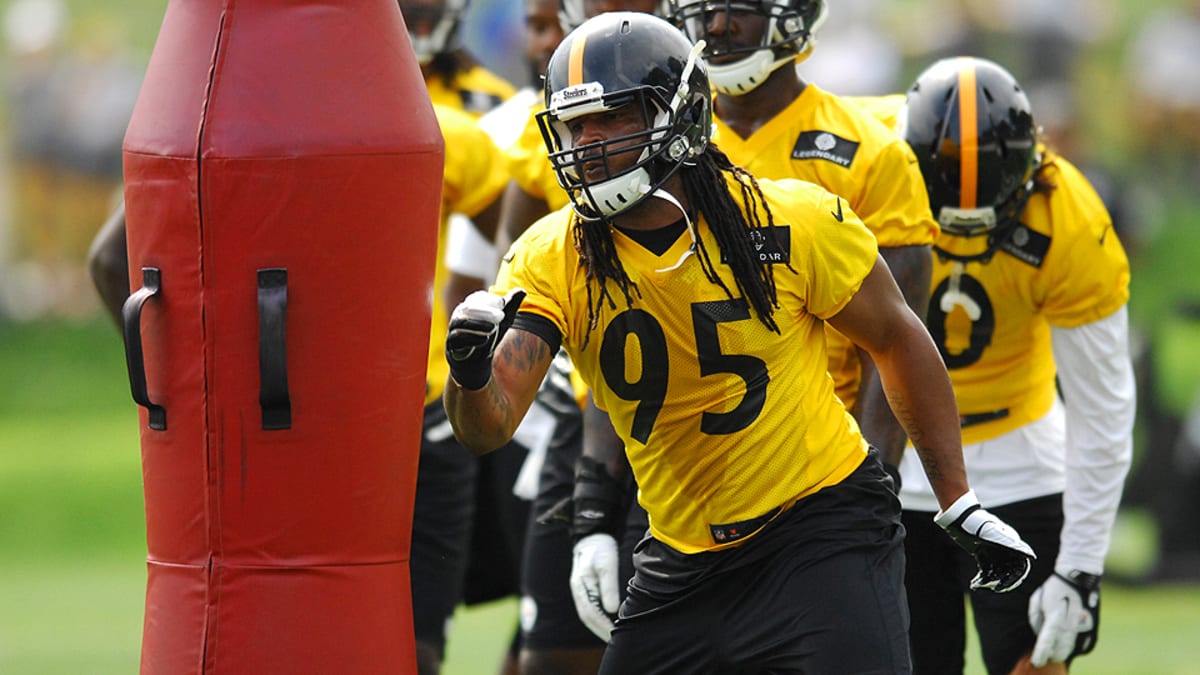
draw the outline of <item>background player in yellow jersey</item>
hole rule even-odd
[[[1075,166],[1039,143],[1038,130],[1027,97],[1013,77],[999,65],[976,57],[938,61],[918,77],[899,116],[899,131],[916,152],[942,232],[936,244],[928,325],[951,375],[961,419],[966,467],[980,501],[1019,530],[1038,555],[1025,586],[1007,595],[969,593],[987,670],[996,675],[1031,664],[1051,672],[1095,647],[1099,617],[1099,583],[1131,452],[1136,390],[1129,356],[1126,308],[1130,277],[1128,261],[1101,200]],[[901,466],[914,665],[917,673],[962,672],[965,628],[963,599],[970,560],[929,526],[929,514],[940,506],[911,452]]]
[[[439,401],[447,372],[443,354],[448,306],[453,306],[470,287],[447,288],[449,273],[443,261],[451,213],[462,213],[486,231],[494,233],[499,211],[499,198],[507,181],[504,157],[471,116],[457,109],[434,105],[446,144],[442,191],[442,219],[439,227],[427,379],[426,403],[414,506],[411,553],[411,585],[419,674],[428,675],[439,672],[446,642],[446,626],[457,605],[469,594],[469,567],[472,558],[474,521],[485,514],[495,514],[491,490],[480,489],[483,482],[491,482],[490,471],[454,439]],[[493,569],[511,569],[515,578],[517,552],[493,551]],[[497,454],[494,465],[508,458],[517,467],[526,450],[514,442]]]
[[[945,511],[936,519],[981,561],[977,583],[1002,592],[1018,585],[1029,569],[1028,548],[1011,528],[981,508],[966,484],[953,392],[936,349],[919,318],[904,303],[870,233],[841,199],[808,182],[756,180],[711,145],[710,85],[698,52],[671,24],[647,14],[618,12],[592,18],[566,37],[553,56],[547,74],[547,111],[539,118],[560,180],[568,187],[574,210],[559,210],[533,225],[507,252],[493,293],[474,293],[453,311],[446,345],[451,374],[444,400],[457,437],[477,452],[487,452],[509,440],[561,342],[625,445],[653,533],[635,551],[635,571],[600,672],[908,672],[899,508],[889,480],[833,390],[823,343],[826,320],[871,353]]]
[[[460,35],[461,23],[467,8],[467,0],[399,0],[399,5],[431,99],[436,104],[462,110],[477,117],[485,113],[514,94],[515,88],[502,78],[483,67],[461,44]]]
[[[528,507],[514,497],[510,491],[527,451],[519,442],[481,461],[469,456],[450,436],[442,409],[436,403],[426,408],[421,464],[419,468],[413,527],[412,584],[420,674],[438,673],[445,642],[445,626],[460,600],[469,604],[495,599],[516,592],[521,536]],[[513,95],[515,87],[480,64],[462,44],[460,33],[469,0],[398,0],[430,99],[438,110],[453,110],[473,122]],[[443,214],[444,226],[439,239],[437,292],[459,296],[483,285],[485,275],[450,274],[444,260],[449,242],[492,237],[500,200],[487,181],[477,186],[463,184],[463,191],[488,196],[491,222],[472,222],[471,214],[452,207]],[[478,167],[505,176],[503,162],[487,161]],[[478,134],[489,154],[495,148],[477,128],[469,133]],[[509,652],[504,669],[515,669],[515,648]],[[470,143],[469,137],[454,141],[447,139],[447,161],[449,165],[452,142]],[[436,350],[443,334],[435,330],[430,347]],[[435,314],[444,307],[435,302]],[[487,558],[491,564],[481,565],[479,560]],[[465,148],[453,148],[457,152],[471,152]]]
[[[930,248],[939,232],[928,207],[922,177],[910,148],[890,130],[852,104],[800,78],[794,64],[810,55],[827,10],[825,0],[769,0],[765,2],[690,0],[669,0],[670,18],[694,41],[706,41],[705,58],[716,94],[714,105],[716,140],[732,161],[760,177],[810,180],[842,198],[875,235],[881,253],[908,303],[918,316],[925,317],[930,269]],[[861,370],[859,354],[848,340],[832,329],[828,330],[830,365],[837,393],[856,418],[868,440],[879,449],[893,473],[906,441],[902,429],[892,416],[869,359]]]

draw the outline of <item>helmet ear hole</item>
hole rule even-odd
[[[687,155],[690,145],[688,141],[682,137],[676,137],[669,145],[667,149],[667,156],[673,161],[677,161]]]
[[[780,31],[782,40],[789,40],[797,36],[804,27],[803,18],[793,11],[789,11],[781,16],[777,22],[779,33]]]

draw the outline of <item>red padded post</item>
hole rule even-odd
[[[442,139],[395,0],[171,0],[124,143],[126,217],[133,292],[149,277],[159,283],[126,305],[126,333],[149,399],[162,416],[139,412],[149,554],[141,671],[145,673],[415,673],[408,558],[423,398],[443,154]]]

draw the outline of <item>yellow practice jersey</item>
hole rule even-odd
[[[759,229],[760,257],[772,265],[780,303],[773,316],[781,332],[769,331],[743,298],[734,299],[706,277],[689,235],[683,233],[670,249],[658,256],[615,229],[611,232],[624,269],[637,287],[630,307],[611,280],[616,307],[600,307],[597,326],[589,332],[587,273],[573,242],[571,209],[557,210],[534,224],[507,253],[492,291],[502,293],[519,286],[529,292],[520,311],[549,321],[562,335],[563,344],[602,409],[606,410],[625,446],[654,535],[677,550],[690,553],[736,545],[747,535],[737,527],[841,481],[863,462],[867,448],[855,422],[836,397],[827,368],[823,319],[838,313],[855,294],[879,255],[873,237],[848,208],[835,220],[839,198],[808,182],[761,180],[761,185],[774,216],[776,230]],[[738,288],[707,223],[702,218],[695,227],[725,287]]]
[[[990,262],[954,262],[935,255],[928,325],[948,367],[961,416],[984,421],[963,426],[963,443],[978,443],[1040,419],[1050,408],[1056,395],[1055,368],[1051,345],[1051,326],[1073,328],[1106,317],[1124,305],[1129,297],[1130,272],[1127,258],[1103,204],[1083,175],[1063,158],[1047,154],[1044,177],[1055,188],[1048,193],[1035,193],[1029,200],[1014,231],[998,247]],[[959,256],[979,253],[982,237],[970,239],[941,234],[937,246]]]
[[[898,125],[900,112],[904,109],[906,98],[905,94],[890,94],[875,96],[847,96],[843,99],[853,103],[869,115],[879,121],[886,127],[894,132],[899,132]]]
[[[550,210],[556,210],[569,203],[569,196],[559,185],[556,175],[548,158],[548,151],[535,116],[545,108],[544,103],[540,103],[532,108],[523,130],[520,135],[507,151],[512,179],[528,194],[545,201]]]
[[[459,73],[449,82],[443,77],[435,75],[426,80],[426,86],[432,102],[436,105],[463,111],[477,118],[513,95],[517,89],[508,82],[479,65],[473,65],[468,69]]]
[[[756,176],[771,178],[796,178],[813,182],[842,197],[876,237],[879,247],[932,245],[940,231],[930,211],[923,179],[911,148],[891,130],[843,99],[810,83],[790,105],[744,140],[717,117],[715,121],[717,144],[735,164],[743,166]],[[837,392],[848,408],[853,409],[862,377],[856,348],[848,339],[829,327],[829,367],[837,385]]]
[[[470,217],[476,215],[500,196],[508,180],[503,155],[472,117],[457,110],[436,105],[434,109],[444,138],[445,158],[435,274],[433,287],[431,331],[427,365],[426,405],[441,397],[449,372],[444,349],[449,314],[440,294],[449,276],[444,260],[449,213],[462,213]]]

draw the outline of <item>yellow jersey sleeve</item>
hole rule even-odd
[[[436,240],[437,247],[432,290],[430,337],[427,360],[427,382],[425,403],[429,405],[440,398],[449,373],[444,351],[449,312],[442,298],[442,291],[450,274],[444,263],[449,214],[458,212],[470,216],[476,215],[500,196],[507,182],[504,157],[488,135],[479,128],[475,118],[452,108],[435,105],[434,109],[443,135],[445,150],[442,190],[442,205]]]
[[[1111,218],[1098,195],[1078,169],[1060,156],[1050,156],[1047,180],[1056,186],[1047,200],[1033,203],[1031,218],[1044,219],[1063,225],[1056,226],[1046,262],[1045,292],[1042,311],[1052,325],[1068,328],[1076,327],[1106,317],[1127,303],[1129,297],[1130,269],[1125,251],[1112,226]]]
[[[427,90],[433,103],[463,111],[477,118],[512,96],[516,90],[513,86],[502,78],[479,65],[475,65],[464,71],[456,74],[450,82],[436,74],[425,81]]]
[[[801,239],[803,255],[798,258],[806,265],[797,272],[806,285],[803,293],[807,312],[823,320],[835,315],[849,302],[873,267],[878,251],[875,239],[843,198],[802,181],[792,180],[759,180],[760,185],[769,199],[777,203],[802,204],[808,218],[812,218],[811,238]],[[807,234],[809,230],[800,230],[798,234]]]
[[[584,268],[570,240],[570,231],[573,214],[568,207],[547,214],[528,228],[510,247],[502,258],[496,279],[490,290],[502,295],[515,288],[521,288],[527,291],[520,312],[534,314],[550,321],[564,337],[573,330],[570,326],[570,294],[579,281],[570,271]]]
[[[433,106],[445,141],[445,159],[443,181],[443,212],[448,213],[462,213],[472,218],[497,199],[503,191],[508,181],[506,158],[487,133],[480,128],[475,118],[457,110],[440,106]]]
[[[907,97],[903,94],[890,94],[874,96],[847,96],[843,98],[857,106],[870,116],[879,121],[886,127],[894,132],[899,132],[898,123],[901,111],[904,107]]]
[[[559,185],[547,155],[547,149],[536,119],[536,114],[545,108],[540,103],[530,114],[519,137],[507,150],[511,177],[525,192],[534,197],[545,201],[550,210],[556,210],[566,205],[569,201],[567,194]]]

